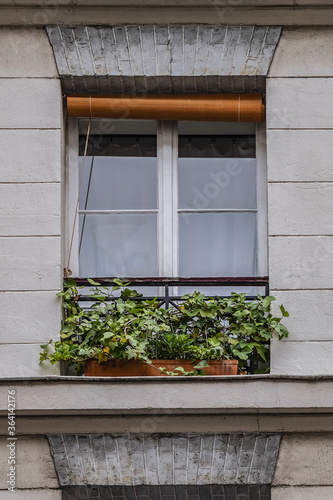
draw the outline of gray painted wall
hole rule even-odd
[[[61,316],[61,306],[54,294],[61,288],[62,263],[61,258],[61,195],[62,163],[62,113],[61,90],[51,46],[43,29],[12,29],[0,28],[0,151],[0,312],[0,376],[31,376],[46,373],[58,373],[58,368],[38,367],[39,345],[58,335]]]
[[[332,310],[333,288],[333,227],[331,217],[333,207],[332,144],[333,135],[332,100],[333,79],[331,46],[333,41],[333,29],[317,30],[310,29],[296,30],[285,29],[275,54],[267,82],[267,155],[268,189],[269,268],[271,291],[290,313],[290,318],[285,321],[292,335],[285,341],[274,344],[272,352],[272,373],[303,374],[333,374]]]

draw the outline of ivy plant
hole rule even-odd
[[[262,297],[259,294],[255,300],[246,300],[246,294],[233,293],[227,298],[210,298],[198,292],[184,295],[177,305],[167,310],[161,307],[157,299],[147,300],[134,290],[127,288],[129,284],[116,279],[111,290],[92,280],[88,280],[91,286],[89,297],[93,303],[88,307],[84,307],[80,301],[80,289],[73,280],[69,279],[65,282],[63,292],[57,293],[63,302],[65,313],[59,340],[41,346],[40,363],[48,359],[52,363],[66,361],[77,366],[79,374],[86,359],[95,358],[102,362],[112,359],[134,359],[149,362],[153,359],[186,359],[199,362],[198,368],[206,367],[209,360],[230,359],[238,359],[241,368],[260,361],[268,363],[269,343],[275,333],[281,339],[289,335],[287,329],[280,321],[290,314],[280,305],[281,317],[274,316],[271,311],[272,296]],[[120,295],[115,297],[116,292]]]

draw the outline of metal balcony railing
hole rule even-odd
[[[206,296],[224,298],[230,295],[217,293],[220,289],[225,287],[231,290],[230,292],[236,291],[239,293],[246,288],[250,288],[253,293],[247,296],[247,300],[253,300],[259,292],[258,290],[254,295],[252,290],[262,288],[261,296],[265,296],[269,295],[269,280],[267,276],[262,277],[202,277],[180,278],[152,277],[146,278],[142,277],[130,278],[120,278],[123,283],[130,283],[127,287],[135,289],[140,287],[140,293],[142,287],[146,288],[153,287],[159,294],[143,293],[143,297],[135,297],[134,300],[144,300],[156,298],[160,302],[159,307],[164,306],[169,309],[170,305],[177,306],[176,302],[181,300],[182,295],[189,292],[189,288],[193,291],[204,288],[209,288],[209,293],[205,292]],[[113,280],[116,278],[106,277],[92,279],[104,286],[111,287],[114,285]],[[87,278],[73,278],[76,282],[78,286],[82,286],[91,288],[91,284],[87,280]],[[83,292],[80,296],[80,301],[92,301],[88,292]],[[114,300],[118,297],[109,297],[108,300]],[[180,294],[180,290],[185,288],[187,290]]]

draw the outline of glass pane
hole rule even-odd
[[[198,276],[207,277],[252,276],[256,275],[256,213],[188,213],[179,215],[179,276],[183,277]]]
[[[255,136],[225,136],[217,135],[213,136],[205,135],[195,136],[183,135],[179,135],[179,157],[192,158],[255,158]]]
[[[157,127],[157,122],[154,120],[140,120],[118,119],[112,119],[92,118],[90,124],[90,135],[97,135],[101,136],[108,135],[119,135],[124,134],[135,135],[139,134],[150,135],[156,135]],[[89,127],[89,118],[79,118],[79,135],[86,135]],[[248,124],[237,124],[240,125],[250,125]],[[244,133],[243,131],[238,133]]]
[[[127,157],[108,157],[98,156],[96,157],[87,157],[85,161],[81,191],[79,208],[87,210],[140,209],[157,209],[157,158]],[[83,157],[79,157],[79,171],[81,172]]]
[[[157,146],[156,135],[132,135],[125,134],[121,135],[90,135],[87,150],[87,156],[115,156],[146,157],[156,157],[157,153]],[[86,140],[86,136],[79,136],[79,155],[82,156],[84,155]]]
[[[92,120],[87,152],[83,175],[83,179],[80,196],[80,210],[116,210],[157,209],[157,122],[150,120]],[[87,126],[87,120],[81,119],[79,123],[79,169],[81,174],[86,140]]]
[[[256,209],[256,160],[236,158],[229,159],[219,158],[178,158],[178,179],[179,201],[179,208],[203,209],[207,208],[228,209]]]
[[[240,293],[245,293],[249,296],[256,297],[258,293],[261,295],[265,295],[265,287],[239,286],[231,285],[233,286],[203,286],[194,285],[188,286],[178,287],[178,295],[182,295],[190,293],[193,294],[194,290],[204,294],[208,297],[220,296],[222,297],[231,295],[231,292]]]
[[[221,122],[187,121],[178,121],[178,133],[181,135],[190,134],[197,135],[201,135],[205,134],[209,135],[213,135],[217,134],[222,135],[234,134],[239,135],[255,135],[256,131],[256,124],[254,123]]]
[[[82,235],[80,253],[80,275],[94,277],[125,277],[158,276],[157,257],[157,214],[130,214],[84,215],[80,214],[80,235]]]

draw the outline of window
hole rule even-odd
[[[80,119],[75,129],[76,120],[71,119],[72,124],[70,156],[70,193],[75,194],[81,174],[82,178],[79,201],[79,222],[76,232],[77,263],[70,262],[74,274],[84,277],[192,277],[253,276],[266,274],[266,246],[265,173],[263,143],[256,139],[256,126],[252,123],[182,122],[139,120],[92,120],[86,158],[84,156],[88,119]],[[79,161],[75,157],[79,149]]]

